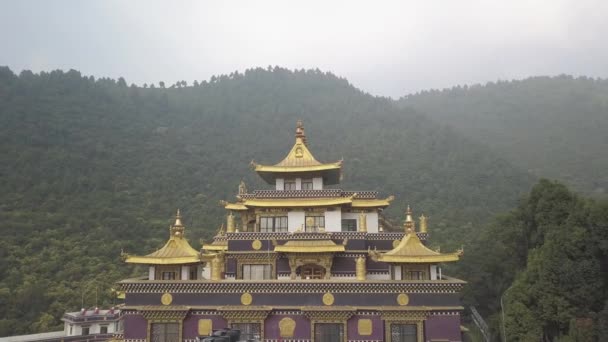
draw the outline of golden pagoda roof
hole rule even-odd
[[[370,255],[374,261],[393,263],[433,263],[457,261],[462,254],[462,251],[444,254],[439,252],[434,251],[426,247],[419,239],[415,231],[409,230],[408,232],[397,246],[393,249],[385,253],[370,251]]]
[[[332,252],[345,252],[345,246],[336,244],[334,241],[327,239],[329,240],[290,240],[282,245],[276,245],[274,249],[275,252],[300,253],[309,253]]]
[[[349,205],[356,208],[385,207],[389,206],[393,198],[392,196],[385,199],[356,199],[354,195],[346,197],[304,198],[285,198],[243,199],[239,202],[235,203],[230,203],[222,201],[221,203],[227,210],[247,210],[251,207],[268,208],[293,207],[326,207],[342,205]]]
[[[322,163],[316,160],[308,148],[306,142],[306,138],[302,121],[299,120],[296,129],[296,140],[291,150],[283,160],[274,165],[264,165],[258,164],[253,161],[251,163],[255,171],[265,180],[269,183],[274,183],[275,173],[290,174],[288,173],[317,172],[322,173],[326,179],[326,184],[335,184],[339,182],[341,174],[342,161],[330,163]]]
[[[170,228],[170,237],[163,247],[153,253],[143,256],[133,256],[123,253],[124,260],[128,263],[158,265],[169,265],[195,263],[199,263],[201,260],[198,251],[191,247],[187,240],[184,237],[184,232],[185,228],[181,222],[181,216],[178,209],[175,222]]]

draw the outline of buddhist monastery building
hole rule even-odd
[[[269,189],[249,191],[242,181],[234,200],[220,202],[227,211],[226,222],[213,239],[197,250],[189,244],[179,210],[169,230],[169,240],[158,250],[145,256],[123,255],[125,262],[147,265],[146,277],[121,281],[119,285],[125,296],[122,318],[124,329],[123,341],[193,341],[218,329],[229,328],[241,330],[241,341],[344,342],[380,342],[462,341],[460,315],[463,310],[459,294],[465,282],[447,276],[441,272],[441,264],[458,260],[463,252],[441,253],[425,246],[428,235],[427,220],[423,215],[415,222],[411,208],[406,209],[403,227],[389,229],[381,212],[392,203],[393,197],[379,197],[376,191],[348,191],[337,188],[342,178],[342,160],[323,164],[309,150],[303,124],[298,122],[293,146],[284,159],[273,165],[251,164],[254,171],[268,184]]]

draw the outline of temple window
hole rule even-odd
[[[108,326],[100,326],[100,334],[107,334],[108,332]]]
[[[306,280],[315,279],[324,279],[325,277],[325,270],[326,269],[321,266],[317,265],[304,265],[303,267],[302,265],[300,272],[301,278]]]
[[[195,280],[197,279],[198,267],[196,266],[191,266],[190,270],[189,279],[191,280]]]
[[[305,223],[305,231],[308,232],[316,232],[320,230],[325,228],[325,216],[306,216]]]
[[[161,279],[164,280],[175,280],[176,278],[176,272],[162,272],[161,275]]]
[[[243,264],[242,267],[242,279],[247,280],[257,280],[272,279],[272,270],[271,265],[267,264]]]
[[[391,332],[391,342],[417,342],[417,326],[414,324],[397,324],[393,323],[390,330]]]
[[[240,340],[245,341],[257,341],[261,340],[261,323],[232,323],[232,329],[236,329],[240,330]]]
[[[313,180],[311,179],[302,179],[301,184],[301,189],[304,190],[313,190]]]
[[[341,222],[341,231],[346,232],[353,232],[357,231],[357,220],[355,219],[342,219]]]
[[[344,331],[344,324],[338,323],[315,323],[314,326],[314,333],[315,337],[314,341],[321,342],[330,342],[343,341]]]
[[[151,342],[171,342],[179,340],[179,323],[151,323]]]
[[[296,181],[294,180],[285,180],[284,183],[284,190],[296,190]]]
[[[429,280],[428,272],[425,270],[427,266],[400,265],[391,265],[391,280]]]
[[[260,232],[288,232],[288,216],[270,216],[268,217],[260,217]]]
[[[82,330],[82,335],[89,335],[90,333],[90,327],[88,326],[84,327],[83,325]]]

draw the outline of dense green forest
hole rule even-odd
[[[448,124],[466,136],[489,147],[517,166],[537,176],[558,179],[578,190],[594,196],[605,196],[608,191],[608,119],[608,80],[566,76],[553,77],[534,77],[519,81],[507,81],[470,86],[460,86],[440,91],[427,91],[403,97],[399,102],[401,106],[415,109],[442,123]]]
[[[496,341],[503,330],[500,303],[502,296],[505,319],[504,327],[508,341],[603,341],[608,334],[608,238],[608,200],[592,200],[579,197],[561,184],[542,179],[515,209],[495,219],[471,241],[469,249],[458,267],[457,273],[464,275],[469,283],[464,300],[470,305],[474,305],[489,319]]]
[[[272,164],[283,158],[292,144],[296,119],[304,120],[310,148],[318,159],[325,161],[345,159],[343,189],[378,190],[383,194],[397,196],[387,215],[396,222],[402,220],[402,211],[409,202],[416,212],[429,215],[433,243],[448,249],[465,244],[465,260],[451,271],[472,282],[465,299],[496,323],[496,299],[515,281],[505,305],[514,309],[517,300],[530,310],[535,308],[515,295],[530,295],[525,288],[534,279],[526,278],[528,262],[551,240],[543,225],[535,224],[534,232],[501,230],[504,221],[489,222],[497,214],[514,208],[536,181],[530,166],[522,165],[479,140],[424,114],[428,107],[397,106],[394,101],[365,94],[341,78],[315,70],[290,71],[282,68],[253,69],[190,84],[129,86],[125,80],[86,77],[76,71],[15,74],[7,68],[0,68],[0,293],[0,336],[57,329],[62,312],[86,306],[111,306],[114,300],[110,290],[116,280],[143,271],[120,262],[120,250],[143,254],[161,246],[167,237],[167,227],[176,208],[181,208],[191,244],[199,247],[199,238],[209,239],[224,219],[219,199],[232,199],[242,178],[250,188],[267,188],[248,167],[250,160]],[[571,318],[591,317],[574,310],[572,315],[561,319],[556,331],[548,322],[547,333],[567,333]],[[510,254],[513,233],[531,240]],[[602,206],[569,194],[588,209],[601,214]],[[497,257],[491,257],[492,232],[500,236]],[[589,214],[588,221],[577,221],[582,229],[592,230],[584,224],[602,224],[599,218]],[[584,309],[599,314],[601,303]],[[509,274],[500,268],[513,263]],[[485,282],[491,277],[501,277],[499,282]],[[485,263],[476,269],[475,261]]]

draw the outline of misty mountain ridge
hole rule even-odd
[[[495,214],[510,209],[529,188],[535,177],[489,146],[425,113],[428,108],[407,103],[404,109],[388,98],[374,97],[359,90],[344,79],[316,70],[256,69],[216,77],[190,86],[148,87],[128,86],[124,79],[83,77],[78,71],[13,74],[8,68],[0,68],[0,234],[0,303],[0,335],[49,330],[64,311],[82,305],[73,293],[97,284],[107,291],[117,279],[141,271],[120,263],[120,249],[139,254],[155,249],[166,239],[166,227],[176,207],[182,209],[189,239],[195,247],[199,237],[211,238],[224,219],[224,210],[217,202],[232,199],[242,178],[250,189],[268,188],[249,167],[249,162],[274,163],[282,159],[292,145],[296,119],[303,119],[310,149],[319,160],[330,161],[344,158],[344,190],[379,190],[381,194],[397,196],[385,214],[395,222],[401,222],[406,204],[411,204],[416,213],[429,215],[432,241],[447,248],[464,244],[480,225]],[[110,305],[113,297],[106,291],[100,296],[100,305]],[[85,303],[92,295],[85,291]]]

